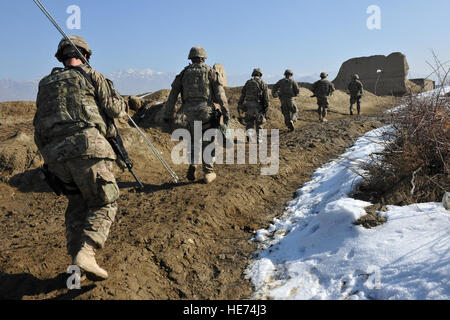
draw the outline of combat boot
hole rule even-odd
[[[204,181],[206,184],[210,184],[211,183],[215,180],[217,176],[216,177],[216,173],[212,172],[210,172],[205,174]]]
[[[293,132],[295,129],[294,125],[294,121],[291,120],[288,127],[291,132]]]
[[[97,246],[94,244],[92,240],[88,239],[83,242],[80,250],[75,257],[72,264],[76,265],[86,273],[87,278],[93,281],[102,281],[107,279],[108,275],[107,271],[101,268],[97,263],[95,257],[95,250]]]
[[[196,179],[196,166],[194,165],[190,165],[187,173],[187,179],[190,181],[195,181]]]

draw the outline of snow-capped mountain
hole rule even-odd
[[[151,69],[138,70],[130,69],[122,70],[107,75],[114,83],[115,88],[122,94],[127,95],[133,95],[170,88],[172,82],[176,74],[172,73],[158,72]]]

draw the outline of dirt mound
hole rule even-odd
[[[145,98],[145,105],[134,115],[134,120],[145,128],[157,126],[167,132],[171,129],[163,120],[165,108],[164,104],[171,90],[162,90],[152,94]],[[317,102],[316,98],[312,98],[313,93],[308,89],[302,87],[298,96],[294,99],[299,109],[299,123],[302,125],[318,120],[317,109]],[[369,92],[365,92],[362,102],[362,114],[379,114],[385,110],[386,106],[394,106],[397,100],[395,97],[379,97]],[[349,106],[350,96],[344,91],[336,90],[329,100],[330,102],[329,112],[341,117],[345,116],[349,114]],[[284,128],[284,118],[281,111],[281,101],[277,98],[273,98],[270,91],[270,107],[268,113],[269,118],[265,127],[272,128]],[[226,87],[225,90],[229,105],[231,119],[234,119],[229,127],[233,128],[242,127],[237,120],[239,115],[237,109],[238,102],[241,94],[242,87]],[[180,98],[176,105],[178,109],[181,104]]]
[[[23,172],[33,166],[36,166],[42,163],[42,159],[37,152],[37,147],[35,146],[33,137],[23,133],[17,132],[15,135],[0,143],[0,179],[5,179],[13,174]]]
[[[309,179],[315,169],[343,152],[360,135],[383,124],[377,117],[361,116],[350,118],[347,114],[347,94],[338,92],[333,97],[329,124],[317,123],[316,105],[306,88],[298,98],[300,113],[296,131],[291,133],[280,124],[280,165],[278,174],[273,176],[260,176],[260,165],[216,165],[218,178],[212,186],[185,180],[187,165],[173,165],[170,160],[170,153],[175,143],[170,140],[170,135],[154,124],[153,120],[162,107],[148,107],[149,114],[136,112],[135,118],[141,120],[143,130],[182,180],[177,184],[172,184],[168,174],[134,129],[126,125],[119,129],[135,166],[135,172],[145,184],[144,193],[135,193],[135,181],[128,172],[116,171],[121,193],[118,212],[105,248],[98,255],[98,262],[110,272],[110,280],[100,283],[83,282],[82,290],[69,292],[65,287],[64,273],[71,262],[65,251],[64,211],[68,201],[63,197],[57,197],[37,179],[37,162],[31,162],[31,166],[23,172],[13,173],[9,183],[0,182],[0,284],[0,298],[28,299],[244,299],[251,296],[252,286],[242,274],[257,245],[250,240],[256,230],[267,227],[274,217],[280,215],[296,190]],[[22,148],[21,143],[32,152],[34,145],[32,138],[33,130],[31,113],[0,127],[0,143],[13,147]],[[375,103],[363,105],[363,112],[377,114],[391,106],[390,99],[374,99]],[[278,99],[272,99],[271,119],[267,128],[283,123]],[[240,94],[240,88],[227,88],[232,112],[236,112],[236,104]],[[149,97],[149,103],[157,102],[168,95],[166,90]],[[9,140],[17,132],[16,140]]]

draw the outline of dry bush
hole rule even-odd
[[[391,124],[392,130],[387,133],[385,148],[383,152],[371,155],[372,161],[364,166],[367,173],[365,181],[360,185],[356,194],[358,198],[374,202],[403,205],[420,202],[441,201],[444,193],[450,189],[450,99],[444,95],[444,85],[441,85],[434,94],[425,96],[410,96],[405,99],[404,106],[391,114]],[[448,70],[440,79],[441,83],[446,84]],[[439,70],[444,66],[439,63]]]

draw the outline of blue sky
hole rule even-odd
[[[112,0],[43,0],[44,4],[68,34],[80,34],[88,40],[94,52],[91,62],[96,69],[105,74],[127,69],[150,69],[161,72],[179,72],[187,63],[188,50],[195,45],[202,45],[207,51],[209,64],[222,63],[230,75],[250,74],[253,67],[262,67],[264,74],[281,75],[286,68],[294,69],[296,76],[321,73],[319,71],[337,71],[344,61],[354,57],[389,53],[399,51],[406,54],[411,71],[416,74],[427,74],[430,70],[425,61],[432,61],[431,50],[435,50],[443,61],[450,60],[449,22],[450,0],[339,0],[306,1],[300,0],[198,0],[194,1],[176,0]],[[58,63],[54,57],[57,45],[61,37],[31,0],[0,1],[0,33],[3,44],[0,53],[0,79],[31,80],[44,76]],[[69,5],[78,5],[81,10],[81,30],[68,30],[65,23],[69,15],[66,10]],[[370,30],[365,26],[369,15],[365,12],[370,5],[378,5],[381,9],[381,30]]]

